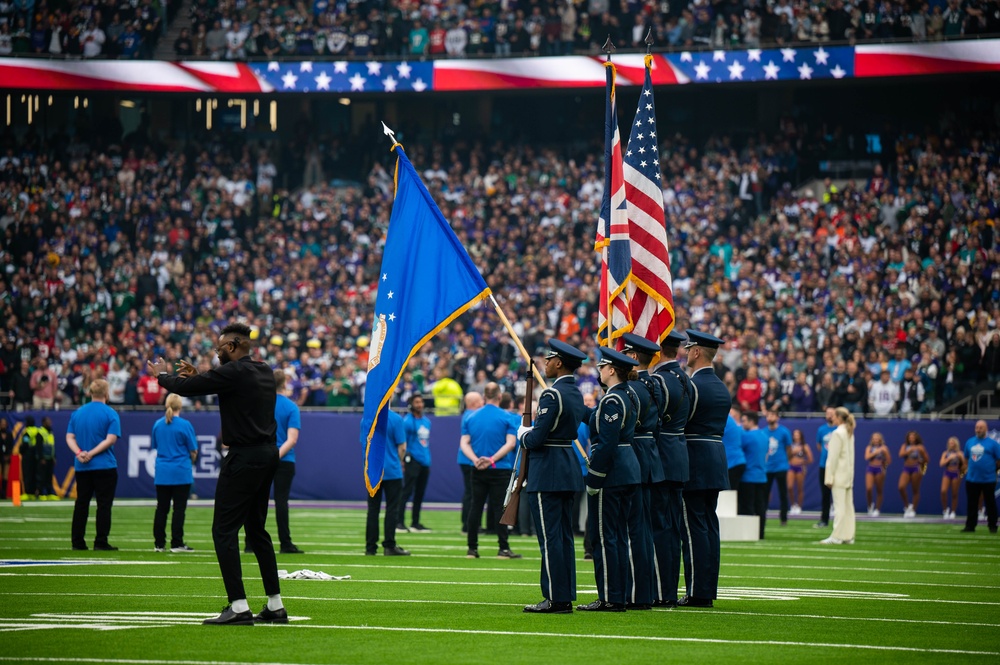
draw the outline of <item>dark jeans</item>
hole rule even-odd
[[[818,480],[820,486],[821,496],[821,514],[820,521],[824,523],[829,523],[830,515],[830,510],[832,502],[832,494],[831,489],[825,485],[825,467],[819,467]]]
[[[22,473],[21,478],[22,494],[29,495],[35,495],[37,490],[37,458],[33,448],[29,447],[28,450],[21,451],[21,467]]]
[[[278,468],[275,474],[274,485],[275,515],[280,546],[287,547],[292,546],[289,527],[289,509],[288,504],[291,486],[295,473],[295,462],[279,461]]]
[[[739,491],[742,476],[745,470],[746,464],[740,464],[728,469],[729,487],[730,489]]]
[[[77,496],[74,508],[71,531],[71,541],[74,547],[86,547],[85,535],[89,514],[89,507],[91,499],[96,496],[96,532],[94,542],[95,546],[107,545],[111,526],[111,515],[118,475],[117,469],[105,469],[101,470],[76,472]]]
[[[404,474],[402,500],[398,515],[398,524],[405,525],[405,504],[412,497],[412,517],[411,526],[420,524],[420,512],[429,476],[430,468],[410,459],[406,464],[406,468]]]
[[[41,496],[54,494],[53,485],[54,459],[39,459],[37,465],[37,475],[36,494]]]
[[[491,469],[478,470],[474,469],[470,475],[472,494],[466,526],[468,531],[468,549],[478,549],[478,533],[485,504],[488,498],[493,505],[502,505],[510,477],[510,470],[504,469]],[[491,527],[496,530],[500,551],[509,549],[507,527],[488,523],[486,527]]]
[[[782,523],[786,523],[789,507],[788,493],[787,486],[787,479],[788,471],[767,472],[767,493],[769,499],[772,484],[777,481],[780,511],[780,519]]]
[[[384,533],[383,548],[390,549],[396,547],[395,531],[402,504],[402,479],[386,480],[384,479],[375,495],[368,498],[366,526],[366,551],[373,553],[377,551],[379,532],[379,519],[383,494],[386,502],[386,511],[384,521]]]
[[[252,549],[256,557],[266,596],[281,593],[272,539],[265,527],[270,490],[278,465],[278,448],[274,445],[233,446],[222,462],[216,489],[212,531],[215,548],[229,602],[246,598],[242,575],[238,537],[240,527],[245,529],[247,545]]]
[[[739,487],[738,496],[738,515],[756,515],[760,517],[759,528],[759,539],[764,539],[768,498],[768,485],[764,483],[752,483],[742,482]]]
[[[469,507],[472,495],[471,478],[470,480],[471,473],[474,467],[466,464],[459,465],[463,481],[463,492],[461,506],[461,525],[464,532],[468,521]]]
[[[977,483],[966,481],[967,509],[966,529],[975,529],[978,519],[978,507],[980,496],[983,496],[986,510],[988,527],[992,530],[997,528],[998,522],[998,513],[995,495],[996,482],[988,483]]]
[[[171,503],[173,503],[173,513],[171,523],[171,547],[178,547],[184,545],[184,526],[186,507],[190,491],[191,484],[182,485],[156,485],[156,493],[157,503],[153,526],[154,543],[156,547],[161,548],[165,547],[166,537],[165,531],[167,518]]]

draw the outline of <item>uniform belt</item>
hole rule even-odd
[[[543,447],[553,447],[568,448],[573,446],[573,442],[569,440],[557,440],[553,441],[548,441],[544,442]]]
[[[661,431],[661,434],[664,434],[674,436],[681,436],[685,435],[683,430],[678,430],[680,431]]]
[[[686,439],[688,443],[721,443],[723,438],[714,436],[708,435],[710,436],[687,436]]]
[[[644,433],[640,434],[638,433],[634,435],[634,438],[646,438],[650,439],[654,438],[654,434],[652,433]]]
[[[617,444],[617,447],[631,447],[631,444],[625,443],[627,444]]]

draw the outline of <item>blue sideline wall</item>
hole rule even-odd
[[[367,497],[363,479],[362,448],[359,442],[360,414],[303,412],[292,499],[362,501]],[[871,421],[860,419],[857,424],[855,502],[858,511],[865,512],[863,451],[872,433],[881,431],[894,455],[885,484],[886,494],[883,513],[902,513],[903,506],[896,488],[902,464],[896,455],[907,432],[915,428],[923,438],[931,459],[921,490],[922,497],[917,511],[927,515],[941,515],[939,493],[942,474],[937,462],[949,436],[957,436],[963,445],[973,434],[974,421],[936,422],[894,421]],[[123,437],[114,448],[118,460],[119,476],[117,496],[124,498],[150,498],[155,496],[153,475],[155,455],[149,449],[149,438],[152,426],[162,413],[121,412]],[[456,462],[461,421],[458,416],[432,417],[432,466],[425,502],[460,502],[462,493],[462,478]],[[182,415],[191,421],[198,436],[200,453],[195,469],[195,492],[200,498],[213,497],[219,461],[216,445],[220,424],[218,412],[186,412]],[[790,429],[802,429],[813,448],[816,460],[807,472],[804,510],[820,510],[818,456],[815,452],[816,433],[823,419],[786,419],[781,422]],[[55,476],[58,483],[63,484],[73,459],[65,445],[65,434],[72,411],[32,412],[38,423],[45,414],[52,418],[56,436],[57,463]],[[9,413],[0,414],[19,423],[27,413]],[[958,513],[965,514],[965,499],[963,482]],[[777,491],[772,489],[770,507],[777,508]],[[1000,429],[1000,422],[989,421],[990,431]]]

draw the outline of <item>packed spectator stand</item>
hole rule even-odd
[[[643,39],[650,28],[658,49],[752,48],[814,43],[857,43],[891,41],[930,41],[1000,35],[1000,2],[996,0],[853,0],[774,0],[697,0],[690,2],[611,0],[527,0],[418,2],[411,0],[373,0],[366,2],[264,2],[256,0],[195,0],[166,2],[166,7],[153,0],[134,2],[77,2],[0,0],[0,54],[85,58],[149,58],[176,14],[184,14],[190,24],[171,36],[176,59],[257,60],[285,57],[330,58],[427,58],[535,55],[595,54],[608,36],[621,49],[644,49]]]

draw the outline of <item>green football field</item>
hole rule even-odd
[[[959,533],[961,523],[861,522],[854,546],[822,546],[816,542],[828,532],[811,529],[812,519],[793,520],[783,529],[770,519],[766,542],[723,544],[720,597],[714,609],[674,609],[618,614],[526,615],[521,607],[540,600],[537,544],[533,538],[512,537],[511,548],[525,555],[524,560],[496,560],[495,536],[480,539],[481,560],[469,560],[455,510],[426,510],[423,521],[434,533],[398,535],[399,544],[414,552],[412,557],[364,557],[364,510],[292,508],[292,534],[306,555],[278,555],[279,569],[307,569],[350,578],[342,581],[282,581],[282,594],[293,621],[287,626],[209,627],[199,621],[218,613],[226,601],[210,538],[211,508],[189,507],[186,534],[194,554],[153,553],[151,505],[117,501],[110,541],[122,549],[113,553],[73,552],[69,546],[70,501],[12,507],[8,501],[0,506],[0,662],[189,664],[248,663],[314,664],[383,663],[555,663],[612,661],[621,663],[852,662],[1000,662],[1000,538],[981,525],[975,534]],[[596,598],[593,571],[579,540],[578,583],[580,603]],[[264,600],[254,557],[242,556],[251,609],[258,611]],[[93,509],[88,534],[93,535]]]

